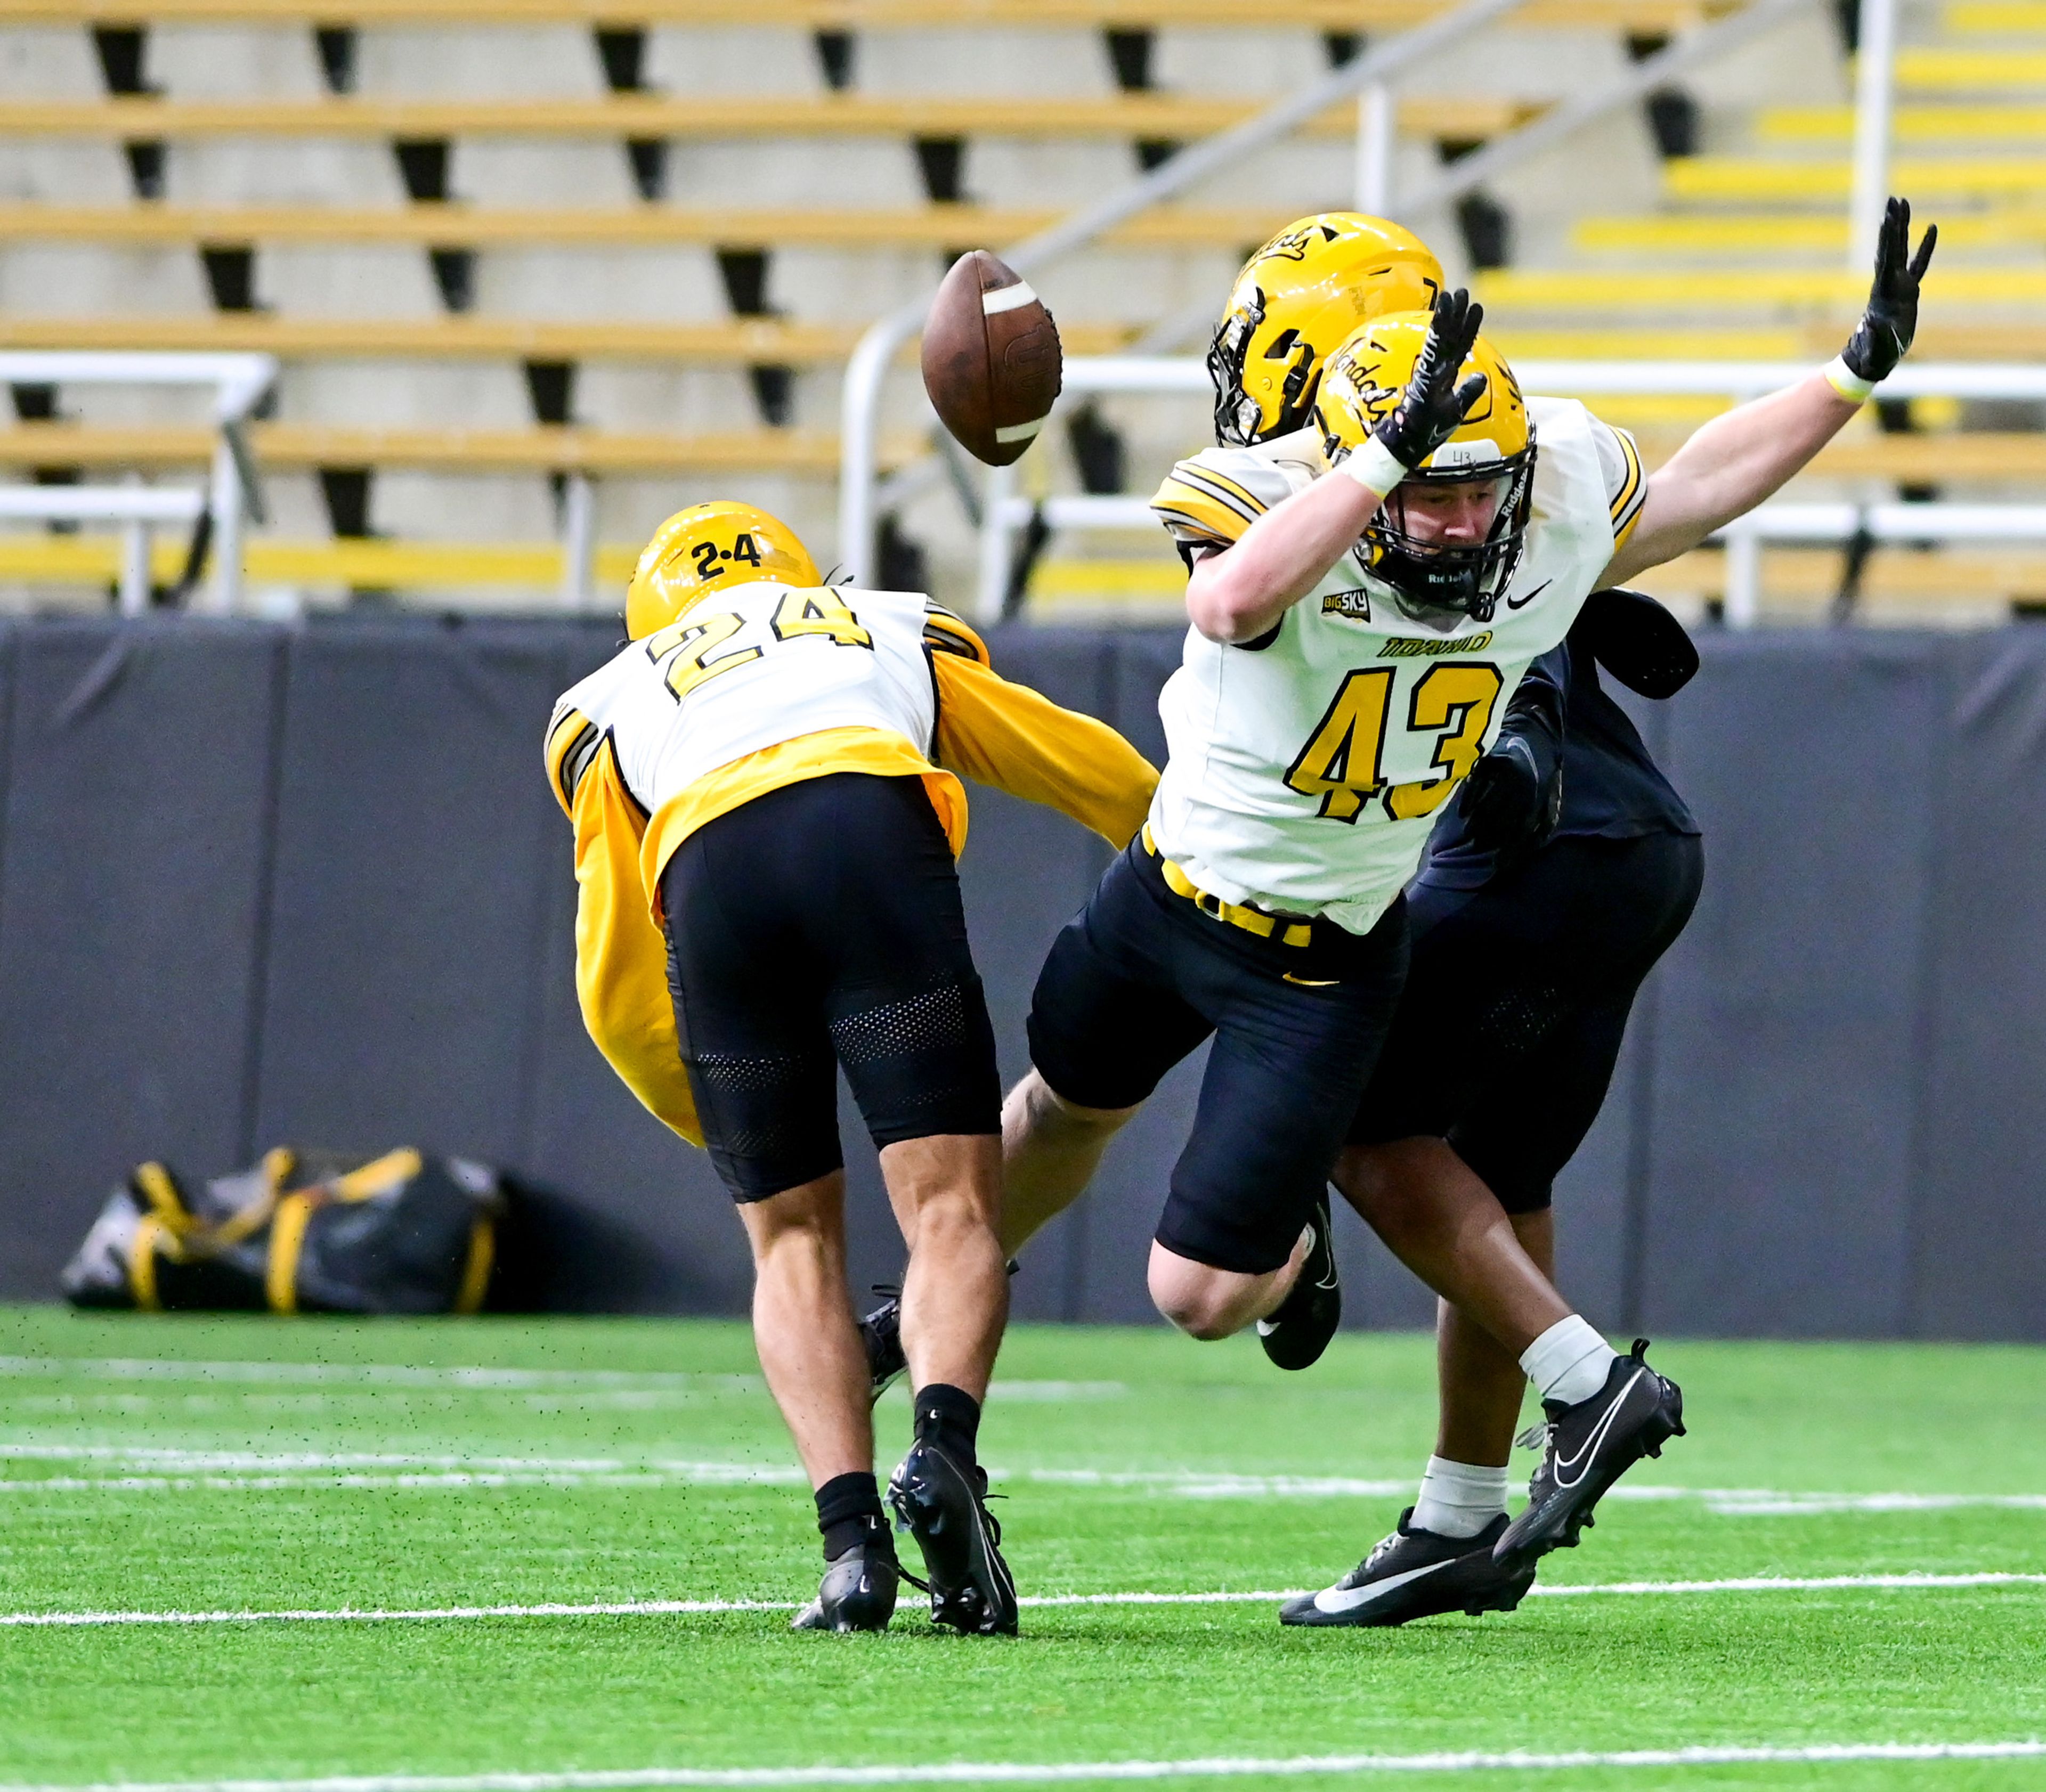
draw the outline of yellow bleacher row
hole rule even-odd
[[[324,137],[604,137],[710,139],[822,136],[1195,138],[1221,132],[1256,114],[1259,102],[1147,93],[1074,98],[878,97],[852,94],[795,94],[762,98],[628,93],[593,98],[432,100],[344,97],[280,100],[195,101],[119,97],[86,101],[0,101],[0,137],[172,139],[276,136]],[[1540,114],[1542,102],[1482,96],[1417,97],[1399,102],[1401,127],[1415,135],[1470,141],[1496,136]],[[1345,102],[1308,123],[1309,133],[1342,136],[1356,129],[1356,106]]]
[[[553,23],[871,30],[1183,27],[1385,31],[1423,23],[1450,9],[1456,0],[133,0],[122,16],[137,23],[230,22],[333,25],[515,26]],[[1735,9],[1731,0],[1532,0],[1515,16],[1515,24],[1538,28],[1593,27],[1631,32],[1673,31]],[[0,0],[0,24],[106,23],[105,8],[88,0]]]
[[[261,466],[281,469],[362,465],[487,472],[573,472],[621,475],[683,471],[739,473],[767,472],[835,477],[839,466],[840,439],[831,433],[788,430],[656,434],[542,425],[519,429],[354,428],[274,422],[252,426],[253,448]],[[177,426],[105,426],[58,422],[0,427],[0,465],[87,467],[191,466],[209,463],[216,437],[207,428]],[[916,444],[883,443],[883,464],[897,464],[916,453]]]
[[[1851,167],[1846,161],[1768,160],[1739,157],[1703,156],[1669,161],[1662,171],[1665,191],[1670,198],[1686,201],[1791,204],[1844,204],[1852,186]],[[1893,161],[1890,185],[1917,202],[2036,199],[2046,191],[2046,158],[1914,158]]]
[[[1947,29],[1958,34],[2013,36],[2046,33],[2046,6],[2039,0],[1955,0],[1944,10],[1944,21]]]
[[[1063,215],[1056,210],[955,205],[867,210],[647,208],[577,210],[479,210],[454,203],[423,202],[403,209],[138,205],[71,206],[0,202],[0,242],[83,241],[125,245],[277,245],[385,242],[448,247],[536,246],[956,249],[967,244],[1001,249],[1046,228]],[[1832,252],[1845,246],[1845,216],[1706,213],[1587,218],[1573,225],[1573,241],[1582,250],[1705,252]],[[1157,249],[1249,249],[1291,220],[1283,210],[1164,209],[1141,214],[1100,239],[1110,246]],[[1940,220],[1947,249],[2037,248],[2046,241],[2046,206],[2029,206]]]
[[[1702,213],[1594,217],[1580,219],[1572,227],[1571,241],[1578,250],[1592,253],[1754,255],[1769,253],[1836,254],[1846,247],[1849,226],[1843,215]],[[1979,214],[1940,217],[1940,245],[1945,250],[2046,247],[2046,207],[2011,207]],[[6,225],[0,222],[0,239],[6,234]]]
[[[2046,137],[2046,105],[1946,105],[1897,107],[1892,118],[1894,140],[1906,143],[1969,142],[2023,140]],[[1755,122],[1755,135],[1765,142],[1842,142],[1851,141],[1855,126],[1855,110],[1847,106],[1771,108],[1759,113]]]
[[[1048,227],[1066,214],[1059,210],[948,203],[871,210],[679,208],[654,205],[632,209],[479,210],[458,203],[427,202],[399,208],[351,209],[286,206],[191,207],[152,203],[108,207],[0,203],[0,239],[147,243],[406,242],[438,246],[566,245],[647,246],[956,248],[968,245],[1001,248]],[[1102,241],[1127,247],[1187,249],[1254,245],[1291,219],[1284,210],[1168,208],[1144,213],[1106,234]]]
[[[367,465],[493,472],[579,472],[626,475],[680,471],[747,473],[766,471],[828,476],[838,471],[838,437],[825,432],[766,430],[679,435],[604,431],[576,426],[537,426],[515,430],[354,428],[278,422],[254,425],[253,445],[260,464],[279,469]],[[1906,483],[2036,481],[2046,477],[2046,434],[1982,432],[1933,435],[1856,435],[1830,444],[1813,466],[1816,477],[1879,479]],[[106,426],[59,422],[0,426],[0,466],[193,467],[210,461],[215,437],[208,429],[176,426]],[[883,462],[898,465],[917,453],[917,444],[905,439],[883,444]],[[1665,434],[1643,441],[1651,465],[1673,450],[1678,437]]]
[[[418,319],[286,318],[262,312],[174,316],[29,317],[0,313],[0,349],[44,350],[264,352],[290,360],[477,359],[809,365],[842,362],[859,338],[860,326],[758,319],[673,324],[551,322],[470,315]],[[1513,359],[1818,360],[1836,349],[1843,326],[1829,317],[1782,328],[1671,329],[1522,327],[1504,316],[1492,333]],[[2046,323],[1957,324],[1931,319],[1921,326],[1916,347],[1921,359],[1987,360],[2046,359]],[[1067,324],[1060,327],[1066,350],[1081,356],[1110,353],[1129,348],[1137,326]]]

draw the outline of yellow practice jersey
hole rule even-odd
[[[703,1143],[676,1035],[658,906],[660,876],[674,849],[697,828],[776,788],[843,771],[920,777],[956,854],[965,844],[967,808],[958,774],[1062,811],[1121,847],[1144,822],[1157,773],[1114,730],[998,676],[977,633],[920,594],[809,589],[756,582],[690,610],[681,622],[629,646],[559,700],[547,731],[545,758],[551,788],[575,827],[578,996],[591,1038],[642,1103],[685,1139]]]

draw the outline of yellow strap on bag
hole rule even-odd
[[[416,1149],[400,1147],[334,1180],[328,1186],[333,1199],[350,1202],[371,1199],[419,1176],[423,1168],[423,1156]]]
[[[488,1218],[478,1218],[472,1225],[468,1253],[459,1289],[451,1310],[457,1316],[473,1316],[482,1308],[495,1259],[494,1223]]]
[[[296,1278],[306,1232],[312,1212],[325,1200],[326,1190],[317,1189],[288,1196],[279,1201],[272,1224],[265,1279],[266,1297],[271,1310],[281,1315],[297,1312]]]
[[[128,1274],[130,1289],[137,1310],[155,1312],[162,1311],[156,1276],[156,1251],[159,1240],[174,1247],[175,1239],[162,1221],[153,1214],[141,1216],[129,1245]]]

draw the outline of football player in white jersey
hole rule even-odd
[[[1528,663],[1561,640],[1589,592],[1683,553],[1778,489],[1840,429],[1907,348],[1931,237],[1909,257],[1907,208],[1894,201],[1869,311],[1841,358],[1793,387],[1718,418],[1646,483],[1629,442],[1566,401],[1524,402],[1463,294],[1446,295],[1429,318],[1388,316],[1359,329],[1323,374],[1314,408],[1319,443],[1293,437],[1238,461],[1214,450],[1177,468],[1158,506],[1189,552],[1186,660],[1160,699],[1172,752],[1145,830],[1057,942],[1040,978],[1030,1023],[1033,1067],[1004,1111],[1011,1243],[1029,1216],[1054,1212],[1083,1187],[1105,1145],[1174,1062],[1216,1035],[1192,1136],[1175,1170],[1151,1257],[1150,1286],[1160,1312],[1197,1337],[1220,1337],[1277,1314],[1326,1246],[1325,1181],[1396,996],[1404,948],[1399,890],[1417,865],[1431,815],[1488,753]],[[1430,1280],[1527,1366],[1549,1406],[1548,1446],[1528,1509],[1498,1540],[1497,1559],[1519,1568],[1565,1540],[1625,1466],[1681,1428],[1681,1395],[1635,1355],[1623,1358],[1562,1302],[1504,1223],[1465,1238],[1469,1210],[1447,1212]]]
[[[1007,1277],[999,1242],[999,1089],[990,1027],[967,937],[954,861],[967,830],[959,773],[1066,811],[1119,846],[1137,830],[1156,776],[1113,730],[998,678],[975,632],[921,595],[827,588],[798,539],[764,512],[730,503],[694,506],[666,522],[642,556],[627,599],[627,646],[560,699],[546,734],[549,780],[576,829],[577,988],[590,1034],[635,1096],[682,1137],[707,1148],[744,1222],[756,1265],[754,1321],[762,1365],[813,1483],[828,1566],[817,1598],[794,1620],[797,1628],[878,1630],[893,1614],[899,1573],[875,1478],[866,1360],[847,1292],[836,1077],[842,1066],[871,1135],[909,1254],[900,1337],[913,1374],[914,1442],[890,1482],[889,1500],[923,1551],[935,1621],[968,1633],[1013,1632],[1017,1606],[975,1455],[980,1409],[1006,1316]]]

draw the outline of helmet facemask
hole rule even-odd
[[[1272,424],[1265,424],[1261,404],[1246,390],[1245,368],[1253,341],[1267,319],[1266,301],[1263,291],[1253,287],[1249,303],[1227,312],[1211,341],[1206,366],[1215,390],[1214,424],[1217,443],[1226,446],[1246,447],[1292,433],[1306,426],[1319,379],[1314,349],[1293,329],[1283,330],[1263,352],[1263,360],[1291,360],[1281,391],[1279,413]]]
[[[1418,622],[1461,616],[1481,623],[1491,619],[1516,569],[1523,552],[1531,508],[1535,449],[1531,431],[1529,446],[1516,454],[1442,468],[1427,467],[1414,472],[1389,495],[1361,534],[1358,553],[1372,576],[1391,588],[1400,610]],[[1488,531],[1481,541],[1450,544],[1411,531],[1404,495],[1411,485],[1457,485],[1496,481],[1500,495]]]

